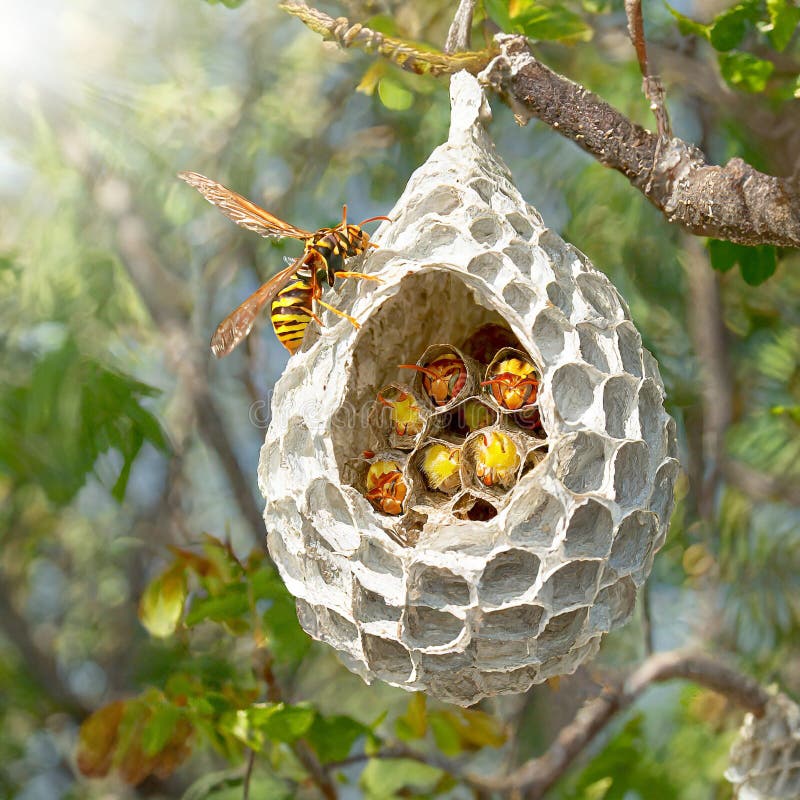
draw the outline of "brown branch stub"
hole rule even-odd
[[[486,790],[497,792],[518,792],[530,800],[541,798],[566,772],[572,763],[601,730],[620,712],[629,707],[651,684],[678,678],[692,681],[722,694],[759,718],[763,715],[771,695],[754,680],[709,657],[675,651],[653,655],[646,660],[620,685],[609,688],[581,709],[573,720],[561,730],[556,739],[544,755],[528,761],[507,775],[490,778],[468,775],[469,782]]]
[[[800,195],[792,190],[788,179],[766,175],[736,157],[723,166],[709,165],[700,149],[677,138],[662,142],[657,135],[634,123],[619,111],[580,85],[552,71],[536,59],[523,36],[498,35],[500,53],[479,76],[484,83],[497,91],[510,106],[522,124],[534,116],[577,144],[601,163],[622,173],[672,222],[695,234],[749,245],[768,244],[800,248]]]
[[[471,30],[475,6],[477,0],[460,0],[458,7],[448,33],[444,49],[444,52],[450,54],[459,51],[464,51],[469,49],[471,41]]]
[[[637,56],[637,60],[643,77],[643,91],[650,104],[650,108],[656,118],[658,134],[662,141],[671,138],[671,126],[666,108],[663,87],[659,78],[651,74],[647,53],[641,0],[625,0],[625,9],[628,22],[629,33]]]

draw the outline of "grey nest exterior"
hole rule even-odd
[[[378,678],[409,690],[422,690],[447,701],[467,706],[486,696],[522,691],[553,676],[569,673],[597,652],[603,635],[626,621],[667,532],[676,474],[674,423],[663,409],[663,388],[654,358],[646,351],[617,290],[582,254],[545,226],[538,213],[522,199],[483,128],[487,107],[477,80],[462,72],[451,79],[453,114],[449,139],[417,170],[374,241],[381,247],[350,268],[380,275],[382,282],[346,280],[326,299],[362,322],[360,330],[328,313],[323,330],[310,330],[277,386],[259,469],[270,552],[296,601],[301,624],[308,633],[336,648],[345,664],[368,681]],[[414,494],[401,518],[379,514],[347,479],[347,463],[375,445],[368,417],[378,389],[409,378],[396,366],[416,359],[431,343],[460,343],[482,324],[507,323],[542,373],[538,404],[548,444],[547,455],[496,502],[496,516],[486,522],[455,518],[451,504],[431,504]],[[397,534],[414,531],[414,546],[399,544]]]

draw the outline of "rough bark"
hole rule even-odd
[[[800,247],[800,196],[789,179],[766,175],[736,157],[723,166],[710,165],[700,149],[677,138],[663,139],[633,122],[592,92],[551,70],[535,58],[523,36],[497,36],[501,51],[480,75],[481,80],[498,92],[511,107],[522,125],[534,116],[577,144],[601,163],[620,172],[660,210],[668,220],[695,234],[751,245],[764,244]]]

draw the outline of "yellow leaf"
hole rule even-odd
[[[139,609],[139,617],[142,623],[151,635],[162,638],[169,636],[174,632],[180,620],[187,594],[187,584],[184,569],[182,563],[177,563],[149,584],[141,599]]]
[[[387,63],[383,61],[374,61],[371,65],[364,73],[355,91],[360,92],[369,96],[373,95],[381,79],[386,72]]]

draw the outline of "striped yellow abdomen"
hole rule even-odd
[[[306,271],[300,268],[287,285],[279,291],[272,303],[271,310],[271,319],[274,330],[280,342],[293,354],[301,345],[305,331],[311,319],[309,312],[312,306],[313,299],[310,274],[302,274]]]

